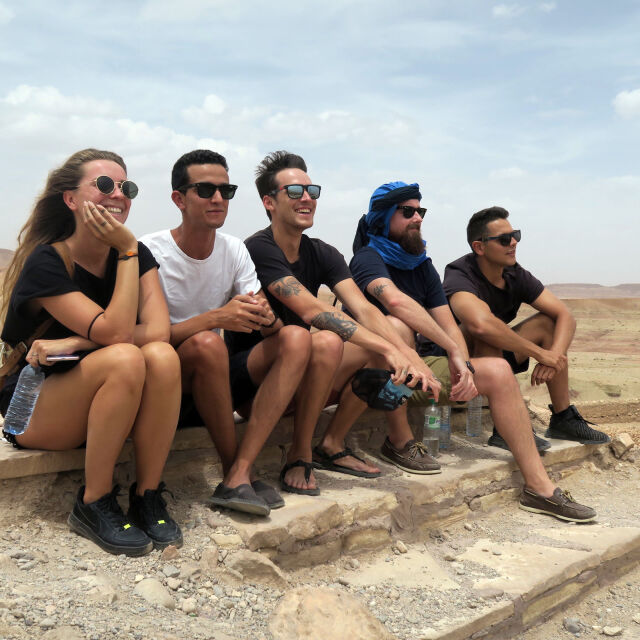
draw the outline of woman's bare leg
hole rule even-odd
[[[86,483],[84,503],[93,502],[112,490],[114,467],[125,440],[132,427],[140,402],[145,376],[145,365],[142,353],[136,346],[128,344],[118,344],[102,348],[90,354],[69,372],[49,377],[44,383],[29,425],[25,433],[16,438],[21,447],[51,450],[67,450],[80,446],[86,439],[85,477]]]

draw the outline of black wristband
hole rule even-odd
[[[475,374],[475,369],[472,364],[468,359],[465,363],[467,367],[472,374]]]
[[[138,253],[136,253],[131,251],[119,256],[118,257],[117,261],[125,261],[135,257],[138,257]]]
[[[273,322],[268,325],[265,325],[261,328],[265,329],[273,327],[279,319],[278,316],[275,316],[275,318]]]

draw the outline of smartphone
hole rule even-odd
[[[50,355],[46,357],[47,362],[52,362],[52,363],[64,361],[70,361],[79,360],[79,355],[75,354],[62,354],[60,355]]]

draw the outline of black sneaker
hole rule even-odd
[[[177,523],[171,518],[166,509],[166,503],[161,494],[167,490],[164,482],[160,482],[156,490],[145,490],[144,495],[139,497],[136,493],[137,482],[130,486],[128,518],[151,539],[156,549],[163,549],[169,545],[181,547],[183,543],[183,538],[181,530]]]
[[[68,523],[71,530],[92,541],[106,551],[113,554],[124,554],[128,556],[140,556],[149,553],[153,547],[151,539],[141,530],[127,520],[117,500],[119,488],[117,484],[111,492],[103,496],[94,502],[86,504],[83,503],[84,492],[85,486],[81,487],[72,511],[68,519]]]
[[[589,426],[594,424],[584,419],[574,405],[570,405],[566,410],[558,413],[553,413],[553,407],[549,404],[549,408],[552,412],[549,427],[545,433],[546,437],[580,442],[582,444],[605,444],[610,442],[610,436]]]
[[[488,440],[487,445],[501,448],[506,450],[510,450],[506,442],[494,427],[492,436]],[[537,435],[534,430],[533,432],[535,444],[538,452],[542,454],[551,447],[550,443]]]

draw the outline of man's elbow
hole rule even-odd
[[[484,340],[490,331],[490,324],[481,318],[475,317],[468,319],[464,319],[462,323],[465,330],[473,337],[479,339]]]

